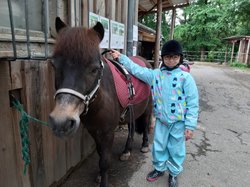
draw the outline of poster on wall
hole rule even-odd
[[[125,28],[124,24],[120,23],[119,24],[119,36],[118,49],[124,49],[124,34]]]
[[[99,20],[99,15],[95,14],[91,12],[89,12],[89,28],[93,27],[95,24],[96,26],[96,24]]]
[[[104,28],[104,37],[101,43],[100,44],[100,48],[109,48],[109,19],[105,18],[106,17],[99,16],[99,20],[102,24]]]
[[[119,23],[112,20],[110,22],[111,29],[110,38],[111,42],[110,40],[110,48],[117,49],[119,40],[118,29],[118,25]]]
[[[101,22],[104,28],[104,37],[101,43],[100,44],[100,48],[109,48],[109,20],[108,18],[103,17],[91,12],[89,12],[89,28],[93,27],[94,26],[95,26],[98,21]]]
[[[124,28],[125,28],[124,24],[111,20],[110,23],[111,30],[110,41],[111,39],[110,44],[110,48],[119,49],[124,49]]]
[[[133,41],[138,41],[138,26],[137,25],[133,25]]]

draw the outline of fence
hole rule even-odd
[[[185,51],[184,54],[184,58],[185,58],[190,61],[198,61],[209,62],[222,63],[226,62],[227,63],[238,62],[245,63],[245,59],[246,53],[233,53],[233,56],[230,51],[230,53],[218,51],[205,51],[202,53],[199,51]]]

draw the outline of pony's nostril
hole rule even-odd
[[[66,125],[65,128],[65,132],[74,128],[76,123],[77,122],[73,119],[69,119],[71,120],[68,120]]]
[[[74,128],[75,124],[75,120],[70,120],[70,127],[69,125],[70,129]]]

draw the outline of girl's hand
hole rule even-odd
[[[186,129],[185,132],[186,141],[187,141],[193,137],[193,131],[192,130]]]
[[[113,58],[115,59],[119,59],[119,58],[121,54],[120,52],[115,50],[111,49],[110,53]]]

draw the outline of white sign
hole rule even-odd
[[[95,14],[91,12],[89,12],[89,28],[90,28],[96,25],[96,24],[99,20],[99,15]]]
[[[124,28],[125,28],[124,24],[111,20],[110,23],[111,30],[110,41],[111,39],[110,44],[110,48],[117,49],[124,49]]]
[[[138,26],[137,25],[133,25],[133,41],[138,41]]]
[[[96,25],[97,22],[103,23],[102,24],[104,28],[104,37],[99,46],[101,47],[99,48],[109,48],[109,30],[110,26],[109,25],[109,19],[98,15],[91,12],[89,12],[89,28],[90,28]]]
[[[100,44],[100,48],[109,48],[109,26],[110,28],[109,23],[109,19],[105,18],[106,17],[99,16],[100,21],[102,24],[104,28],[104,37],[101,43]]]
[[[136,56],[137,54],[137,47],[135,46],[133,46],[133,56]]]

